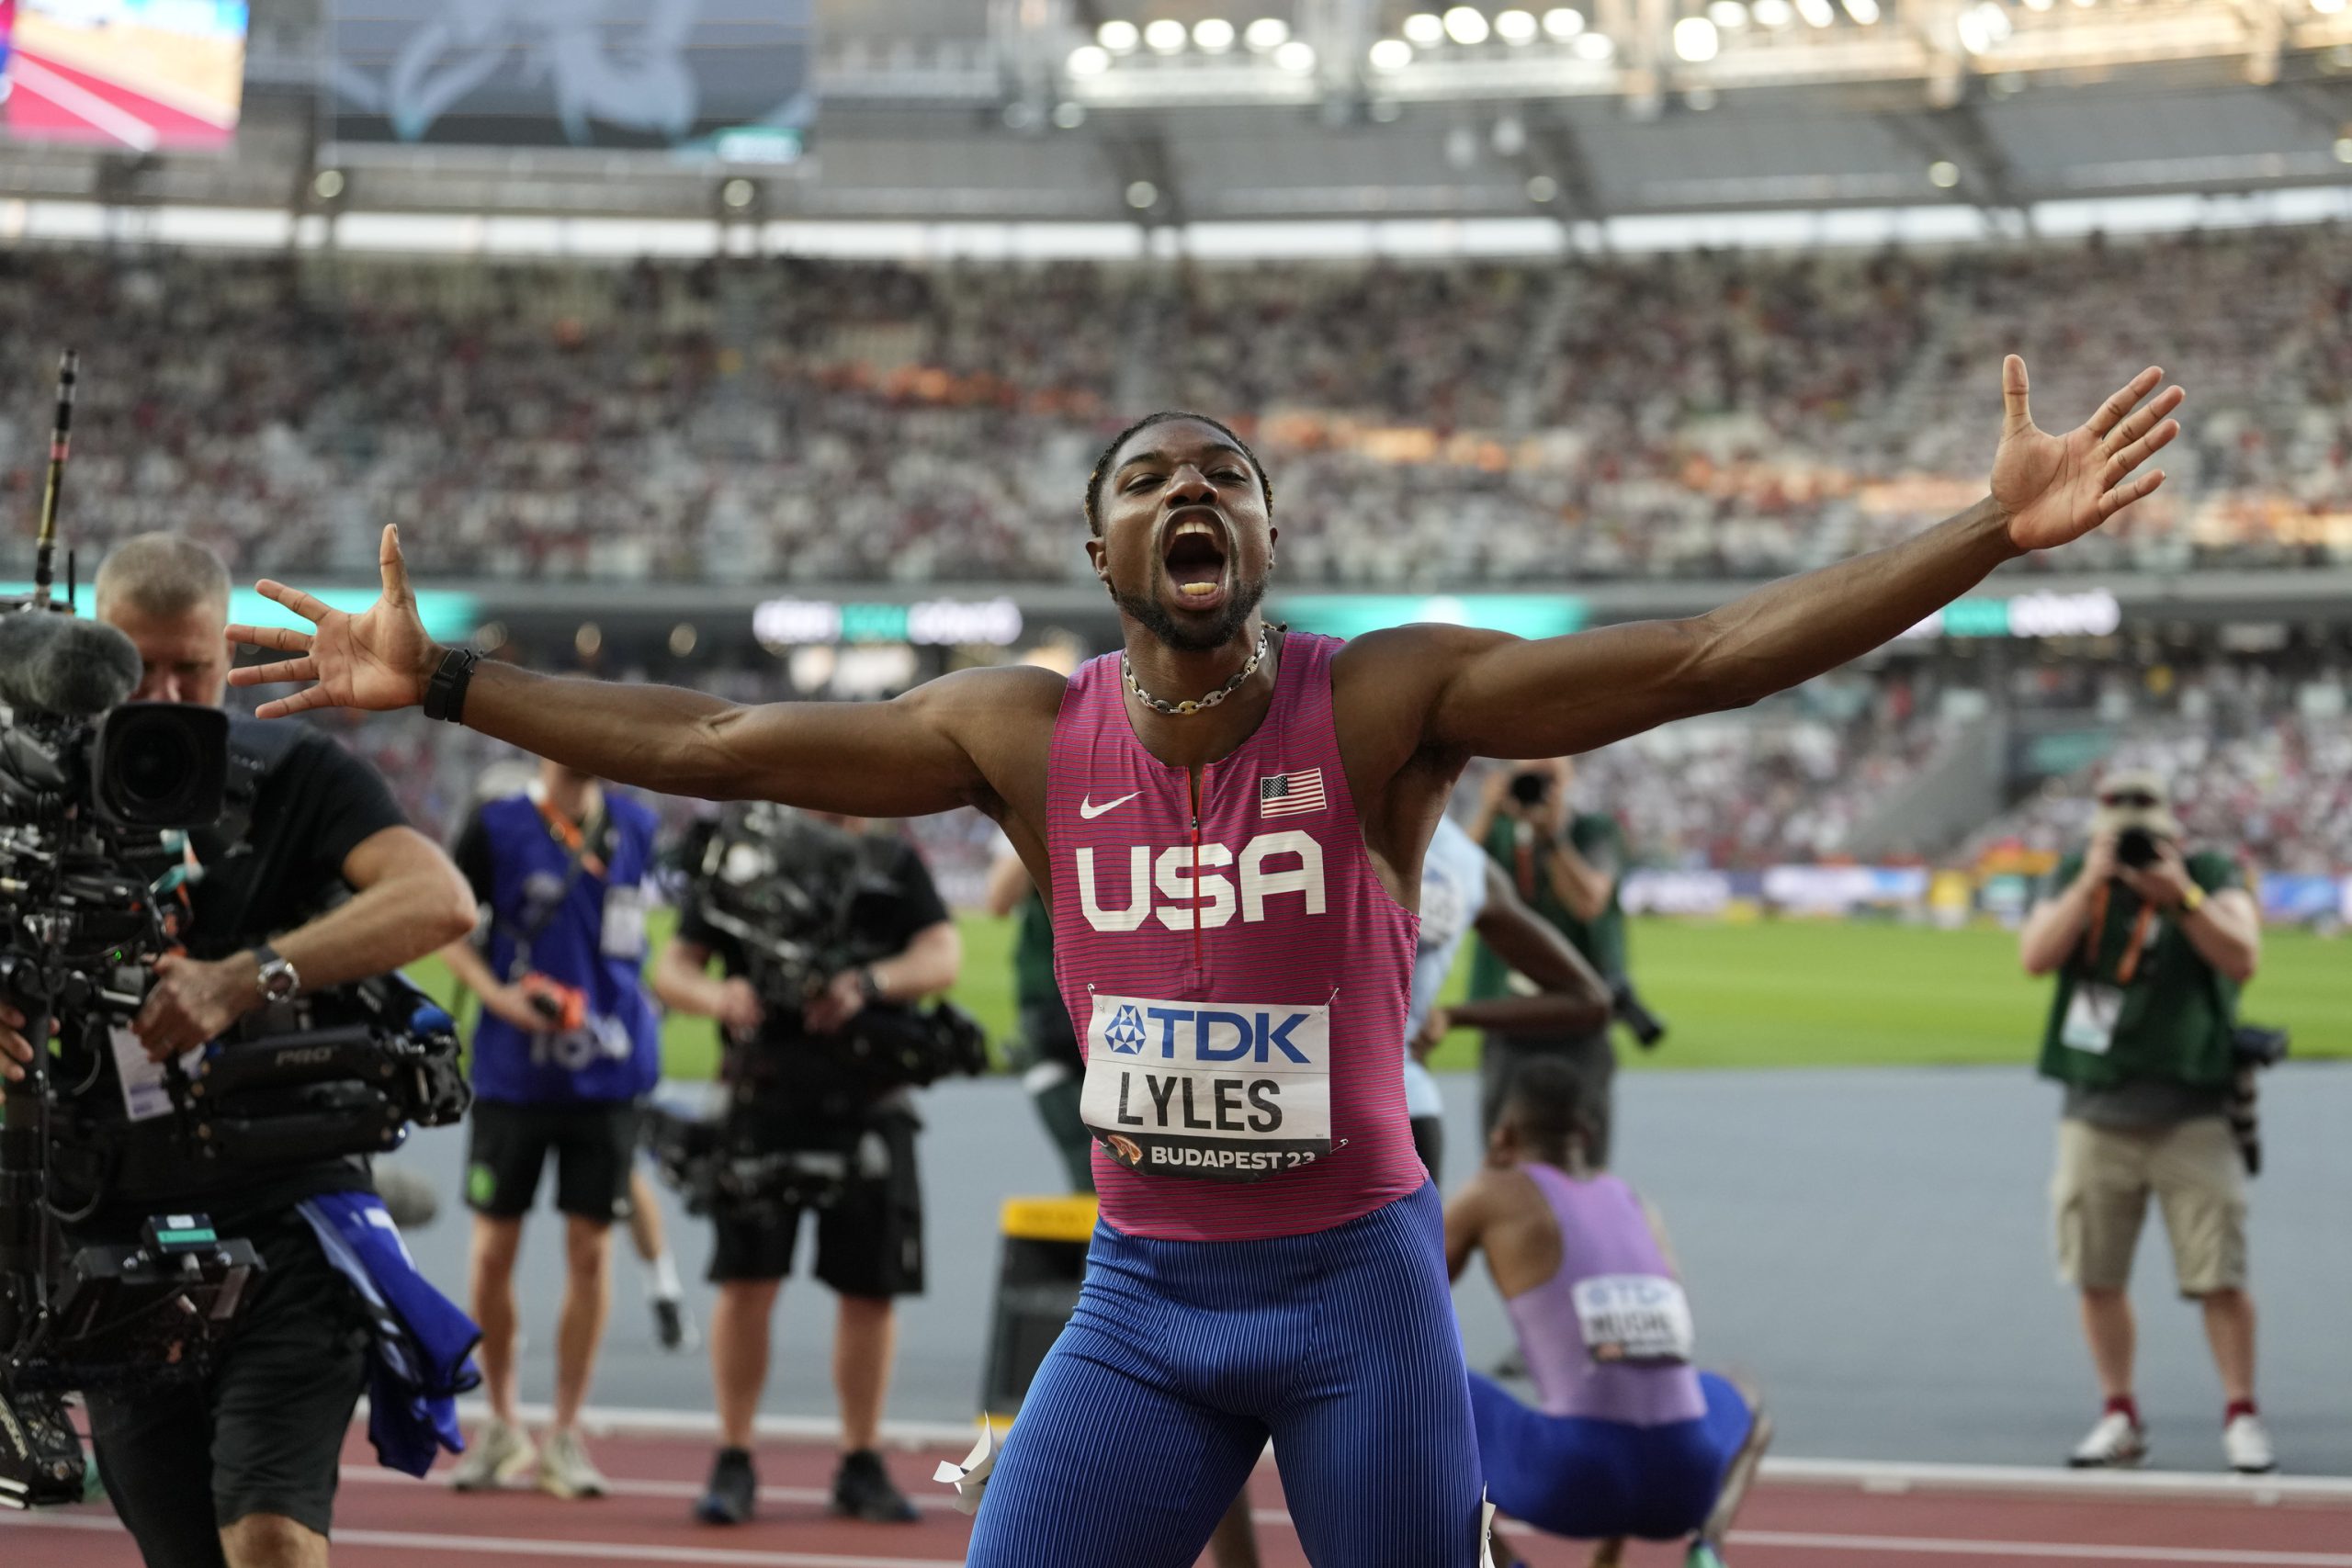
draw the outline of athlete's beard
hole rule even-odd
[[[1166,647],[1181,652],[1209,652],[1230,643],[1246,625],[1264,596],[1265,582],[1262,578],[1253,581],[1237,581],[1219,615],[1205,624],[1191,625],[1180,623],[1157,596],[1135,594],[1114,591],[1114,603]]]

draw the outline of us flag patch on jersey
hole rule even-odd
[[[1261,816],[1266,818],[1307,814],[1323,810],[1327,805],[1320,767],[1261,777],[1259,783]]]

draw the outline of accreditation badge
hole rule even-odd
[[[1312,1163],[1331,1149],[1329,1104],[1330,1007],[1252,1002],[1192,1001],[1095,994],[1087,1030],[1087,1070],[1081,1095],[1081,1119],[1092,1135],[1124,1165],[1145,1174],[1251,1182]]]
[[[613,886],[606,890],[603,905],[600,950],[604,957],[625,960],[641,960],[647,952],[647,897],[641,886]]]
[[[2122,1009],[2125,993],[2119,987],[2086,981],[2076,984],[2060,1028],[2059,1042],[2066,1047],[2098,1055],[2109,1052]]]

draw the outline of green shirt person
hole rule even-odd
[[[1626,930],[1617,891],[1626,858],[1624,836],[1613,818],[1598,813],[1573,813],[1568,803],[1574,764],[1566,757],[1510,764],[1490,773],[1469,831],[1509,878],[1521,897],[1556,928],[1611,987],[1623,986],[1627,967]],[[1482,1124],[1491,1133],[1517,1062],[1531,1055],[1563,1056],[1581,1078],[1587,1122],[1587,1150],[1596,1165],[1605,1165],[1609,1155],[1614,1049],[1606,1023],[1594,1032],[1566,1039],[1487,1034],[1480,1051]],[[1475,949],[1468,995],[1476,1001],[1509,996],[1518,989],[1510,967],[1481,941]]]
[[[2069,1461],[2077,1468],[2138,1465],[2148,1451],[2131,1382],[2136,1331],[2127,1293],[2133,1254],[2151,1195],[2163,1206],[2180,1294],[2199,1300],[2225,1396],[2222,1449],[2232,1469],[2254,1473],[2276,1465],[2254,1403],[2254,1310],[2246,1290],[2246,1174],[2226,1115],[2238,990],[2253,976],[2259,956],[2259,913],[2233,863],[2222,853],[2188,852],[2162,775],[2135,769],[2110,773],[2100,785],[2087,848],[2063,862],[2020,931],[2019,956],[2028,974],[2057,977],[2041,1043],[2040,1072],[2065,1087],[2052,1195],[2061,1276],[2081,1292],[2081,1316],[2107,1405]]]
[[[1053,932],[1048,907],[1019,857],[1008,851],[992,864],[985,896],[986,908],[998,918],[1013,917],[1017,922],[1012,960],[1018,1026],[1012,1057],[1040,1120],[1062,1163],[1072,1192],[1092,1192],[1091,1140],[1079,1111],[1084,1069],[1081,1050],[1055,977]]]
[[[1618,888],[1627,857],[1625,837],[1616,819],[1602,813],[1572,811],[1567,801],[1574,763],[1559,758],[1498,771],[1491,776],[1471,834],[1512,880],[1519,896],[1558,929],[1594,969],[1612,983],[1626,975],[1627,941]],[[1510,994],[1510,970],[1482,942],[1475,952],[1469,995],[1482,1000]]]

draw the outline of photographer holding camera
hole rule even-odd
[[[659,1024],[640,977],[657,822],[650,808],[559,763],[543,761],[527,791],[482,802],[459,833],[455,856],[486,917],[480,950],[470,937],[444,950],[452,972],[481,999],[471,1055],[475,1089],[466,1197],[475,1212],[471,1261],[473,1313],[483,1328],[482,1359],[492,1416],[451,1479],[464,1492],[526,1480],[564,1499],[601,1496],[606,1488],[576,1430],[609,1308],[612,1224],[628,1219],[639,1105],[659,1077]],[[557,1377],[552,1423],[543,1450],[522,1431],[515,1405],[514,1272],[524,1224],[550,1155],[557,1161],[556,1206],[565,1218],[565,1282],[557,1337]]]
[[[1569,801],[1575,765],[1566,757],[1523,762],[1491,773],[1468,830],[1509,879],[1519,897],[1558,930],[1611,989],[1612,1018],[1628,1025],[1645,1049],[1656,1045],[1666,1026],[1635,998],[1628,975],[1625,920],[1617,896],[1628,852],[1616,819],[1600,812],[1573,812]],[[1597,1029],[1573,1035],[1532,1036],[1488,1032],[1481,1049],[1481,1123],[1490,1134],[1507,1097],[1510,1075],[1519,1061],[1541,1056],[1563,1059],[1581,1080],[1588,1123],[1587,1156],[1597,1168],[1606,1166],[1610,1152],[1616,1058],[1608,1021]],[[1483,939],[1476,949],[1468,995],[1481,1002],[1523,994],[1527,986]]]
[[[831,1497],[836,1513],[876,1522],[911,1522],[916,1516],[874,1451],[895,1348],[894,1297],[923,1290],[922,1193],[915,1156],[919,1122],[906,1088],[862,1068],[885,1025],[919,1027],[906,1006],[948,987],[961,965],[961,940],[922,859],[903,839],[865,832],[858,820],[754,804],[729,807],[692,859],[676,937],[656,961],[652,986],[665,1006],[721,1022],[728,1105],[720,1143],[729,1161],[775,1172],[774,1182],[723,1186],[711,1203],[716,1238],[709,1277],[719,1288],[708,1331],[722,1445],[695,1516],[707,1524],[737,1525],[752,1517],[758,1486],[750,1446],[768,1365],[771,1318],[808,1208],[816,1210],[816,1276],[839,1297],[832,1371],[842,1409],[843,1454]],[[725,977],[707,974],[716,955]]]
[[[2237,1069],[2233,1041],[2238,990],[2255,973],[2259,954],[2259,912],[2233,860],[2214,851],[2187,852],[2161,776],[2132,769],[2109,773],[2099,787],[2088,847],[2061,863],[2020,931],[2020,958],[2028,974],[2058,976],[2042,1042],[2039,1071],[2065,1088],[2052,1191],[2061,1275],[2080,1291],[2082,1321],[2107,1404],[2101,1418],[2070,1458],[2075,1467],[2136,1466],[2149,1450],[2132,1389],[2135,1327],[2126,1290],[2150,1194],[2162,1205],[2180,1294],[2198,1301],[2225,1396],[2223,1450],[2233,1470],[2260,1473],[2276,1466],[2254,1399],[2255,1310],[2246,1291],[2246,1173],[2226,1114]]]
[[[107,1141],[111,1179],[99,1204],[71,1225],[73,1242],[137,1241],[142,1221],[159,1212],[207,1211],[220,1234],[248,1238],[266,1264],[246,1306],[200,1379],[147,1388],[92,1390],[85,1399],[99,1467],[113,1502],[151,1568],[312,1568],[325,1563],[342,1440],[368,1373],[368,1317],[301,1206],[316,1199],[370,1191],[367,1161],[357,1156],[246,1167],[198,1160],[169,1115],[144,1111],[163,1081],[163,1064],[217,1039],[260,1009],[392,971],[433,950],[471,923],[463,884],[437,847],[408,826],[382,781],[368,766],[319,730],[237,719],[231,724],[232,810],[220,828],[193,829],[176,863],[152,868],[185,904],[186,952],[159,959],[140,1012],[114,1046],[121,1124]],[[220,705],[227,684],[229,581],[223,563],[201,544],[153,533],[129,539],[107,553],[96,580],[96,616],[129,636],[142,665],[135,700]],[[32,1057],[21,1010],[0,999],[0,1066],[14,1082]]]

